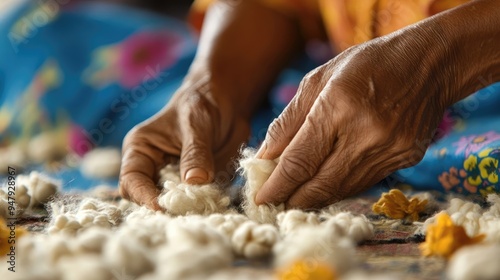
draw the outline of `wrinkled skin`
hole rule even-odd
[[[157,200],[160,190],[156,187],[157,175],[160,169],[168,163],[176,163],[180,157],[180,169],[181,175],[188,184],[200,184],[216,180],[223,183],[228,181],[234,169],[233,164],[228,164],[237,155],[238,147],[249,137],[249,128],[248,121],[234,112],[226,100],[215,98],[209,85],[202,82],[187,82],[175,95],[169,104],[160,112],[150,119],[140,124],[128,133],[124,141],[122,165],[120,179],[120,192],[123,197],[139,204],[144,204],[152,209],[160,210]]]
[[[279,164],[257,197],[257,203],[278,203],[286,201],[287,208],[316,208],[325,206],[361,191],[374,184],[398,169],[416,164],[421,160],[445,109],[444,103],[428,96],[436,92],[432,77],[415,74],[413,65],[406,63],[408,54],[387,51],[386,44],[397,44],[397,42],[370,42],[372,43],[351,48],[324,65],[310,72],[303,80],[295,97],[281,115],[270,126],[264,144],[257,155],[263,158],[272,159],[281,156]],[[395,67],[391,65],[393,61],[402,61]],[[390,81],[385,82],[386,77],[391,77]],[[414,79],[404,79],[412,75]]]
[[[400,168],[412,166],[421,160],[447,107],[478,90],[478,80],[500,81],[500,29],[500,7],[495,0],[478,0],[391,34],[348,49],[327,63],[308,74],[303,80],[296,96],[281,115],[271,125],[257,157],[268,159],[280,158],[280,163],[257,195],[256,203],[285,203],[288,208],[320,208],[363,190]],[[125,138],[119,191],[126,198],[154,209],[159,209],[156,199],[159,191],[155,184],[159,169],[172,160],[180,160],[182,181],[195,184],[206,183],[218,178],[217,174],[230,174],[227,164],[248,136],[248,120],[259,98],[293,54],[292,50],[301,44],[295,19],[267,10],[256,1],[240,1],[238,6],[233,4],[216,6],[200,42],[200,49],[194,64],[201,70],[192,72],[167,106],[155,116],[133,129]]]

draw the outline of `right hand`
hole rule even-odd
[[[161,192],[157,185],[159,170],[169,163],[180,161],[180,170],[182,181],[191,184],[205,184],[213,181],[224,182],[230,179],[235,169],[230,160],[237,155],[239,147],[249,136],[250,131],[248,119],[238,114],[239,110],[234,107],[229,100],[222,95],[215,94],[214,85],[206,80],[191,80],[187,79],[168,104],[157,114],[133,128],[124,139],[122,164],[120,174],[120,194],[126,199],[155,210],[161,210],[156,199]]]

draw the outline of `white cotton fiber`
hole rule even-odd
[[[443,212],[449,214],[454,224],[463,226],[467,234],[472,237],[482,233],[486,235],[485,241],[500,242],[500,196],[497,194],[490,194],[487,199],[490,205],[488,209],[484,210],[477,204],[459,199],[455,198],[450,201],[450,205],[446,210],[441,212],[426,220],[423,224],[421,228],[417,230],[417,233],[425,234],[427,227],[431,224],[435,222],[436,216]]]
[[[23,185],[28,189],[28,193],[31,197],[30,203],[30,207],[35,207],[40,206],[48,202],[52,196],[54,196],[61,188],[62,184],[60,180],[57,180],[36,171],[32,171],[28,176],[24,175],[19,175],[17,179],[18,181],[18,185]]]
[[[231,240],[234,252],[238,255],[247,258],[252,259],[264,257],[270,253],[273,246],[279,239],[279,234],[277,229],[275,226],[268,224],[259,224],[253,221],[246,221],[237,228],[234,233]]]
[[[203,279],[208,275],[218,270],[230,267],[233,260],[233,256],[230,244],[226,238],[215,230],[202,223],[196,222],[191,222],[181,223],[176,220],[168,225],[166,233],[168,242],[158,248],[158,264],[155,273],[144,279]]]
[[[80,255],[72,256],[67,258],[63,258],[57,265],[58,266],[54,269],[60,272],[60,279],[69,280],[106,280],[113,279],[113,273],[109,269],[103,259],[93,254],[82,254]]]
[[[27,157],[24,148],[19,145],[11,145],[9,146],[0,148],[0,174],[9,175],[9,167],[14,168],[17,175],[25,166],[27,162]]]
[[[331,266],[339,275],[349,270],[356,262],[354,241],[345,236],[344,230],[339,225],[333,224],[330,226],[304,226],[290,233],[274,246],[273,250],[274,256],[274,266],[280,268],[288,267],[297,261],[319,262]]]
[[[370,238],[374,235],[374,228],[372,223],[363,215],[355,215],[351,213],[347,212],[341,212],[331,216],[324,222],[324,226],[328,227],[337,226],[342,229],[346,236],[353,240],[354,242],[358,243],[362,241],[366,240]]]
[[[29,142],[27,148],[27,153],[30,160],[37,163],[41,163],[57,159],[67,154],[67,148],[68,146],[66,141],[67,137],[64,135],[64,131],[50,131],[42,133],[32,138]]]
[[[32,171],[29,175],[18,175],[16,178],[15,193],[13,202],[15,202],[16,216],[20,216],[33,207],[38,207],[49,201],[60,189],[61,182],[53,179],[36,171]],[[0,216],[5,218],[10,217],[10,213],[8,210],[9,205],[8,200],[9,185],[6,182],[0,190]]]
[[[96,148],[85,154],[82,160],[81,164],[80,169],[83,175],[90,178],[109,178],[116,177],[119,175],[121,163],[121,153],[119,149],[113,148]]]
[[[51,204],[53,218],[48,229],[49,234],[53,234],[59,232],[66,234],[73,235],[77,234],[78,232],[95,226],[107,228],[117,225],[121,222],[121,210],[115,205],[92,198],[83,199],[76,210],[67,210],[64,205],[60,205],[56,203]]]
[[[158,204],[170,214],[175,215],[186,215],[195,214],[208,215],[214,213],[221,213],[227,211],[230,203],[230,199],[223,189],[214,184],[196,185],[192,185],[180,183],[177,179],[179,173],[177,167],[169,165],[164,169],[162,177],[167,178],[173,178],[173,180],[166,180],[163,185],[164,190],[158,199]]]
[[[481,245],[467,246],[463,247],[453,255],[447,267],[447,275],[449,279],[454,280],[495,280],[500,279],[500,267],[499,263],[500,249],[500,244],[479,244]]]
[[[228,213],[226,214],[213,214],[207,217],[206,222],[210,227],[215,228],[219,232],[229,238],[232,238],[233,234],[237,228],[245,222],[250,220],[247,217],[241,214],[233,214]]]
[[[123,271],[128,275],[135,277],[137,277],[145,273],[151,272],[155,269],[156,250],[151,250],[142,244],[132,233],[134,228],[124,227],[114,234],[112,238],[105,244],[104,250],[104,259],[106,259],[111,266],[113,270],[119,271]]]
[[[244,188],[245,199],[244,201],[243,208],[247,216],[253,220],[262,223],[269,223],[274,224],[276,221],[276,217],[278,213],[284,211],[285,208],[284,203],[278,206],[270,205],[256,205],[255,200],[257,193],[276,167],[279,160],[267,160],[255,158],[255,151],[248,148],[242,151],[242,158],[239,163],[246,181]]]
[[[288,210],[288,211],[277,214],[277,222],[279,229],[281,235],[283,236],[288,234],[303,226],[320,225],[320,218],[318,214],[313,212],[307,212],[300,210]]]

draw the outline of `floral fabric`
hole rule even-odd
[[[116,6],[82,2],[50,9],[44,1],[24,1],[14,13],[0,20],[0,32],[9,36],[0,37],[0,145],[25,140],[43,131],[50,130],[62,131],[74,151],[83,154],[93,146],[120,145],[125,134],[135,125],[151,116],[164,106],[181,83],[194,56],[196,48],[196,37],[186,23]],[[469,194],[485,194],[500,191],[499,173],[500,169],[500,83],[488,86],[490,82],[485,78],[478,78],[478,87],[483,89],[449,108],[435,138],[420,163],[413,167],[398,171],[384,180],[382,184],[391,187],[401,183],[417,188]],[[282,73],[269,95],[269,103],[253,118],[251,144],[256,145],[263,139],[269,123],[280,113],[293,97],[302,78],[307,72],[325,62],[328,46],[318,43],[308,50],[309,56],[305,55]],[[443,10],[445,1],[433,1],[444,5],[430,9]],[[430,143],[422,143],[423,150]]]

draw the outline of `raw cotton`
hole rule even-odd
[[[329,265],[333,271],[340,275],[347,271],[356,264],[355,249],[354,242],[349,238],[345,236],[345,231],[339,224],[333,224],[330,226],[304,226],[290,233],[274,246],[273,250],[274,256],[274,266],[283,268],[288,267],[298,261],[304,261]]]
[[[214,213],[221,213],[227,211],[230,203],[230,198],[222,189],[215,184],[195,185],[180,183],[179,168],[171,165],[168,165],[160,174],[165,181],[163,185],[164,190],[158,199],[158,204],[170,214],[175,215],[186,215],[195,214],[208,215]]]
[[[358,243],[370,238],[374,235],[374,231],[373,224],[363,215],[355,215],[349,212],[341,212],[339,213],[328,217],[324,223],[326,227],[337,227],[341,229],[343,233],[343,237],[347,237]]]
[[[237,228],[234,233],[231,240],[233,249],[237,255],[250,259],[260,258],[269,255],[274,245],[279,239],[279,234],[277,229],[275,226],[268,224],[259,224],[253,221],[246,221]]]
[[[276,221],[277,214],[285,210],[284,204],[276,206],[268,204],[269,205],[256,205],[255,200],[257,193],[276,167],[278,163],[278,159],[274,160],[269,160],[259,159],[255,157],[256,151],[248,148],[242,151],[242,158],[239,163],[244,177],[245,177],[246,181],[244,188],[245,198],[243,205],[244,212],[250,219],[262,223],[269,223],[274,224]]]
[[[80,165],[80,169],[83,175],[90,178],[109,178],[116,177],[119,175],[121,163],[121,153],[119,149],[113,148],[96,148],[85,154]]]
[[[22,215],[31,208],[40,206],[47,202],[58,192],[61,187],[61,182],[53,179],[36,171],[32,171],[29,175],[20,175],[16,177],[16,183],[14,193],[15,193],[14,197],[15,201],[10,201],[15,203],[15,211],[14,216],[18,217]],[[11,212],[7,210],[9,206],[9,191],[12,191],[7,183],[0,189],[0,217],[5,217],[3,218],[11,217]]]
[[[309,225],[309,226],[314,225],[320,225],[320,218],[318,214],[313,212],[306,212],[299,210],[289,210],[285,212],[282,212],[277,215],[277,222],[279,229],[281,235],[284,236],[304,226]]]
[[[41,163],[50,161],[55,160],[62,157],[67,154],[68,150],[68,145],[66,141],[67,137],[64,135],[65,131],[64,129],[57,130],[44,132],[32,138],[29,142],[27,148],[27,153],[30,160],[36,163]]]
[[[24,168],[27,163],[27,156],[24,148],[20,145],[11,145],[9,146],[0,148],[0,174],[8,175],[9,167],[16,169],[16,174],[18,174],[20,170],[24,169]]]
[[[436,221],[434,224],[430,224],[427,229],[425,242],[419,245],[424,256],[440,256],[448,259],[459,249],[464,246],[476,244],[484,240],[485,235],[468,236],[464,228],[460,225],[455,225],[449,215],[445,213],[441,213],[436,217]]]
[[[490,205],[489,209],[486,210],[482,209],[480,205],[457,198],[451,199],[449,207],[445,210],[440,212],[449,214],[454,224],[463,226],[468,236],[475,236],[481,234],[486,234],[486,241],[495,241],[500,242],[500,196],[497,194],[491,194],[486,198]],[[425,221],[421,227],[416,231],[418,233],[424,234],[430,224],[435,223],[437,215],[435,215]]]
[[[59,203],[52,203],[51,205],[53,218],[47,231],[52,234],[59,232],[71,235],[75,235],[79,232],[95,226],[107,228],[118,225],[121,221],[121,211],[117,206],[91,198],[87,198],[82,200],[77,209],[66,209],[67,206]]]
[[[465,247],[456,252],[456,253],[451,259],[447,267],[447,273],[448,279],[455,280],[491,280],[500,279],[500,268],[498,259],[500,255],[500,244],[480,244],[482,245],[477,245]]]

